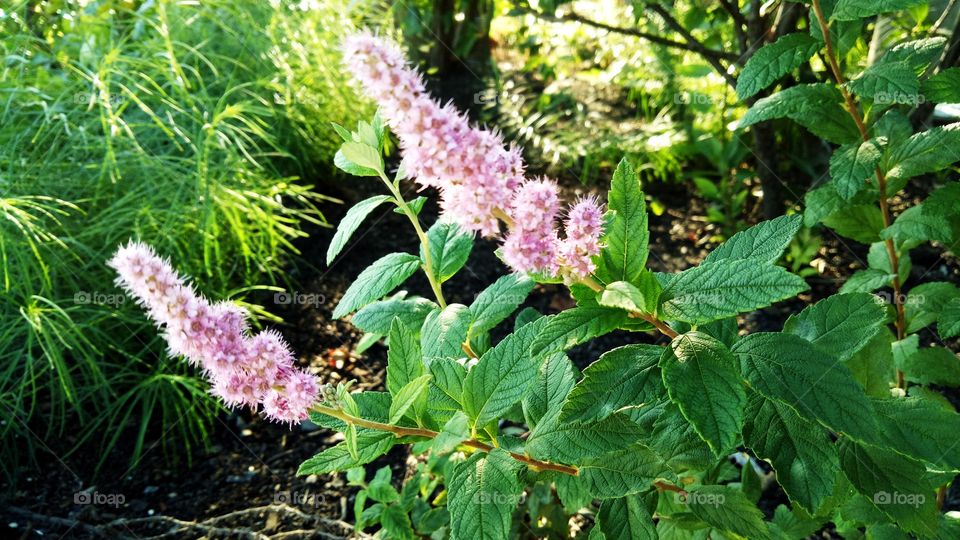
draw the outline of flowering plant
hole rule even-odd
[[[367,94],[381,105],[381,115],[350,130],[335,126],[343,141],[334,163],[353,175],[378,178],[389,192],[357,203],[343,218],[326,254],[333,261],[366,216],[381,204],[390,203],[409,220],[420,241],[420,253],[390,253],[359,274],[333,312],[389,346],[385,392],[351,392],[350,383],[319,387],[313,379],[293,367],[289,350],[274,333],[248,336],[238,309],[204,301],[146,248],[135,244],[120,250],[113,262],[124,284],[165,328],[172,351],[201,366],[227,404],[261,406],[269,417],[288,422],[306,418],[343,434],[345,440],[302,463],[300,475],[347,471],[352,483],[364,487],[356,503],[358,526],[379,526],[386,537],[506,538],[519,535],[570,537],[569,527],[592,527],[589,538],[804,538],[829,522],[850,531],[863,527],[884,535],[899,532],[891,523],[921,538],[950,537],[958,523],[938,513],[933,493],[960,469],[960,456],[948,434],[960,428],[957,414],[926,398],[905,398],[905,389],[878,391],[872,368],[892,350],[882,339],[891,315],[879,297],[863,291],[834,295],[791,316],[781,331],[742,335],[736,317],[806,291],[805,281],[776,263],[802,223],[799,215],[782,216],[738,233],[710,253],[700,265],[671,275],[648,270],[649,234],[643,193],[636,173],[626,160],[616,168],[606,204],[583,198],[562,211],[556,185],[548,179],[527,179],[519,151],[428,96],[422,80],[391,42],[363,32],[345,42],[345,60]],[[513,270],[481,291],[470,305],[446,302],[442,285],[465,265],[477,234],[502,240],[501,258]],[[565,354],[570,348],[616,330],[658,333],[665,344],[632,344],[607,351],[580,373]],[[361,468],[401,443],[423,458],[416,475],[398,492],[383,473],[368,484]],[[577,306],[548,316],[527,308],[515,313],[537,283],[564,283]],[[439,191],[442,217],[425,231],[419,215],[425,199],[405,200],[399,188],[405,178]],[[418,270],[426,273],[434,300],[391,294]],[[767,517],[755,503],[773,476],[789,500]],[[386,127],[398,137],[403,159],[392,180],[382,157]],[[513,332],[495,343],[490,332],[512,317]],[[937,418],[937,427],[914,432],[915,423],[928,414]],[[592,518],[569,519],[586,509]]]

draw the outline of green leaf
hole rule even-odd
[[[552,408],[559,407],[572,389],[576,381],[574,373],[575,368],[565,354],[557,353],[547,357],[538,371],[531,390],[522,401],[523,412],[529,426],[534,426]]]
[[[385,466],[377,470],[375,476],[370,482],[367,488],[367,492],[370,498],[375,501],[385,503],[396,502],[400,498],[399,494],[391,483],[392,477],[392,473],[389,466]]]
[[[374,147],[364,143],[350,141],[342,144],[340,148],[340,152],[346,160],[360,167],[377,171],[382,171],[384,166],[381,153]]]
[[[892,266],[885,242],[876,242],[870,246],[867,259],[869,268],[877,269],[891,275],[896,273]],[[912,266],[912,263],[908,253],[901,253],[899,260],[899,273],[902,283],[908,280]]]
[[[946,305],[954,299],[960,297],[960,289],[951,283],[945,282],[929,282],[912,288],[904,302],[905,316],[907,324],[906,333],[914,333],[935,322]]]
[[[897,217],[893,224],[880,232],[881,239],[895,239],[897,244],[917,245],[933,240],[948,244],[952,243],[955,232],[949,221],[943,217],[922,212],[922,203],[906,210]]]
[[[743,423],[746,396],[736,359],[722,343],[707,334],[694,331],[674,337],[669,350],[665,350],[660,362],[663,381],[670,398],[717,456],[723,455],[735,445]]]
[[[953,298],[943,306],[937,321],[937,331],[941,339],[947,339],[960,336],[960,298]]]
[[[750,228],[735,234],[714,250],[704,259],[703,263],[716,262],[722,260],[745,260],[750,259],[772,264],[778,260],[800,227],[802,219],[800,215],[789,215],[762,222]]]
[[[526,298],[536,283],[524,274],[512,273],[500,278],[491,285],[479,293],[474,301],[470,306],[470,311],[473,317],[469,333],[471,337],[490,330],[509,316]]]
[[[909,63],[917,75],[922,74],[933,61],[939,58],[947,41],[944,37],[938,36],[936,37],[926,38],[900,43],[889,50],[880,58],[879,62],[896,62],[905,61]]]
[[[880,270],[869,268],[864,270],[858,271],[851,275],[841,287],[839,292],[843,294],[865,292],[871,292],[879,288],[891,285],[894,275]]]
[[[437,358],[461,358],[466,356],[462,349],[462,345],[467,339],[467,333],[472,315],[467,306],[460,304],[449,304],[445,309],[432,311],[427,317],[421,329],[421,345],[424,361],[428,364]]]
[[[804,64],[808,60],[820,49],[820,43],[809,35],[804,33],[791,33],[783,36],[773,43],[760,48],[747,62],[737,79],[736,91],[739,99],[744,100],[756,94],[785,75]]]
[[[510,537],[511,516],[519,501],[523,489],[517,479],[519,464],[503,450],[495,449],[488,453],[477,453],[454,467],[448,483],[448,496],[447,505],[451,519],[451,540],[505,540]]]
[[[389,333],[390,346],[387,353],[388,357],[386,372],[386,386],[390,393],[395,395],[410,382],[422,376],[425,370],[423,365],[420,344],[414,331],[400,320],[394,320]]]
[[[621,310],[599,307],[577,307],[566,310],[550,318],[542,328],[541,332],[531,346],[531,351],[536,354],[544,355],[559,351],[565,351],[579,344],[610,332],[621,326],[626,320],[627,314]]]
[[[577,383],[563,404],[560,419],[565,422],[602,420],[617,411],[628,406],[635,406],[656,401],[664,393],[660,383],[661,377],[658,361],[666,349],[663,347],[644,344],[636,344],[619,347],[603,354],[600,358],[585,369],[581,381]]]
[[[740,535],[751,540],[761,540],[770,538],[770,534],[763,520],[763,514],[755,505],[750,502],[740,490],[728,486],[710,485],[704,485],[688,491],[686,497],[680,496],[695,516],[710,525],[719,529]]]
[[[603,500],[597,513],[595,528],[601,530],[604,540],[656,540],[658,537],[651,513],[644,505],[642,500],[636,496],[629,496],[620,498]]]
[[[907,380],[921,384],[935,384],[945,386],[960,387],[960,360],[951,350],[940,347],[929,347],[920,349],[906,358],[905,363],[900,367],[905,373]]]
[[[742,339],[735,344],[731,351],[741,360],[742,371],[752,388],[767,398],[780,401],[789,405],[805,418],[819,421],[832,430],[863,439],[871,437],[877,427],[874,412],[862,389],[847,368],[832,356],[823,352],[808,341],[792,334],[774,333],[754,333]]]
[[[649,442],[650,446],[662,457],[666,459],[669,466],[678,472],[689,469],[700,470],[706,469],[714,465],[717,460],[704,440],[698,436],[692,425],[683,417],[676,405],[671,402],[667,402],[661,413],[654,422],[652,437]]]
[[[527,441],[526,450],[531,457],[574,464],[581,463],[590,458],[598,457],[606,453],[626,448],[636,443],[641,434],[640,428],[621,413],[617,413],[597,422],[560,422],[559,417],[560,409],[553,409],[547,413],[533,429]]]
[[[838,0],[830,18],[837,20],[856,20],[871,17],[880,14],[904,10],[927,3],[923,0]]]
[[[895,380],[895,368],[892,349],[893,337],[889,330],[885,328],[882,329],[855,354],[846,361],[847,366],[857,381],[864,388],[867,395],[877,397],[886,397],[890,395],[890,382]]]
[[[599,298],[599,304],[602,306],[621,309],[632,312],[655,313],[658,299],[661,289],[659,284],[652,273],[644,272],[638,280],[643,283],[642,289],[630,283],[623,281],[618,281],[608,284],[604,289]]]
[[[930,101],[936,103],[955,103],[960,102],[960,68],[956,67],[944,69],[944,70],[921,83],[921,91],[925,98]]]
[[[349,160],[344,154],[342,150],[338,150],[334,157],[334,165],[338,168],[347,173],[355,176],[366,177],[376,177],[381,174],[378,170],[360,166]]]
[[[390,505],[385,507],[380,516],[380,523],[384,531],[389,533],[389,538],[400,540],[413,540],[416,536],[411,523],[409,514],[399,505]]]
[[[957,443],[956,433],[960,433],[960,415],[953,411],[944,409],[939,403],[919,398],[908,397],[892,399],[872,399],[881,427],[878,433],[882,446],[888,447],[916,459],[953,471],[960,470],[960,447]]]
[[[431,448],[433,452],[441,454],[448,453],[454,450],[459,444],[468,439],[470,434],[468,417],[461,411],[456,411],[452,417],[445,423],[442,429],[432,443]]]
[[[840,442],[840,458],[843,471],[853,486],[879,509],[908,531],[917,533],[924,537],[935,535],[938,527],[938,519],[931,479],[921,462],[908,459],[891,451],[845,440]]]
[[[797,335],[809,341],[825,352],[841,360],[846,360],[862,348],[880,329],[886,320],[885,303],[875,295],[864,293],[851,293],[834,295],[806,308],[798,314],[790,316],[784,326],[784,332]]]
[[[390,199],[390,197],[385,195],[378,195],[359,202],[349,209],[339,224],[332,240],[327,250],[326,257],[326,263],[329,267],[333,260],[341,251],[345,246],[352,235],[364,220],[377,206]]]
[[[666,465],[656,453],[643,446],[633,446],[627,449],[615,452],[585,461],[579,468],[579,476],[596,499],[612,499],[650,490],[653,481],[657,478],[663,476],[665,471],[669,472]]]
[[[459,227],[456,223],[441,221],[436,223],[427,231],[427,235],[432,266],[435,278],[441,283],[445,282],[464,266],[469,256],[473,246],[473,235]],[[421,248],[421,261],[426,268],[426,260],[422,245]]]
[[[531,388],[531,384],[543,360],[543,356],[529,354],[531,342],[544,323],[534,322],[513,333],[482,355],[477,363],[469,370],[464,383],[464,410],[473,421],[473,426],[479,427],[503,415],[522,399]]]
[[[603,282],[624,281],[634,283],[645,268],[648,254],[649,230],[644,195],[641,189],[639,177],[629,162],[624,157],[615,170],[608,195],[608,209],[611,216],[608,220],[602,242],[604,246],[601,252],[597,275]]]
[[[298,476],[344,471],[370,462],[387,452],[394,444],[396,439],[392,433],[388,432],[369,430],[363,430],[358,433],[356,443],[358,454],[357,458],[352,457],[345,441],[327,449],[308,459],[301,464],[297,472]]]
[[[660,311],[664,318],[696,324],[705,323],[764,307],[777,301],[792,297],[809,288],[804,280],[778,266],[758,264],[755,259],[721,260],[689,269],[675,275],[665,287],[661,295],[662,304]]]
[[[880,240],[880,233],[884,226],[881,211],[874,203],[849,206],[822,219],[822,223],[840,235],[862,243],[869,244]]]
[[[916,103],[920,98],[919,92],[920,84],[917,75],[907,61],[881,61],[870,66],[858,77],[847,84],[851,91],[859,96],[872,99],[876,104],[885,104]]]
[[[830,171],[831,181],[835,184],[838,194],[845,200],[850,200],[866,187],[866,181],[875,175],[875,169],[882,155],[882,150],[876,138],[862,143],[855,143],[842,146],[835,151],[830,160]]]
[[[749,109],[740,122],[739,127],[742,128],[769,120],[780,118],[788,118],[805,127],[816,135],[836,144],[845,144],[855,142],[860,136],[856,126],[840,104],[843,99],[838,89],[834,85],[818,83],[797,85],[759,100]]]
[[[419,258],[406,253],[391,253],[377,260],[363,271],[343,294],[332,315],[335,319],[340,318],[384,296],[393,290],[414,273],[419,267]]]
[[[840,468],[837,449],[823,428],[817,424],[801,418],[795,411],[786,405],[766,398],[755,392],[750,394],[743,433],[744,443],[761,458],[769,460],[775,469],[778,482],[792,501],[811,513],[816,513],[825,500],[832,494]]]
[[[877,196],[877,190],[871,185],[865,190],[857,194],[852,201],[846,201],[839,194],[835,183],[829,183],[808,191],[804,198],[804,226],[812,227],[827,217],[844,211],[852,205],[873,204]],[[878,229],[882,227],[882,222]]]
[[[421,297],[404,298],[399,294],[392,298],[371,303],[362,308],[353,315],[351,321],[354,326],[364,332],[381,335],[388,335],[395,319],[399,320],[410,327],[420,329],[427,315],[437,307],[436,303]]]
[[[960,182],[951,182],[931,193],[922,204],[923,213],[937,216],[948,217],[956,215],[960,212]]]
[[[433,360],[429,366],[429,371],[432,376],[427,401],[427,411],[436,424],[442,426],[452,418],[457,412],[461,412],[463,396],[463,386],[466,375],[466,368],[454,359],[438,358]]]
[[[958,161],[958,153],[956,149],[960,147],[960,123],[954,123],[945,126],[933,128],[916,134],[903,141],[891,141],[889,154],[884,164],[889,179],[905,179],[940,170]]]
[[[394,424],[398,423],[412,406],[420,400],[425,399],[429,388],[429,382],[432,375],[424,375],[412,380],[405,385],[395,394],[391,404],[390,410],[389,423]]]

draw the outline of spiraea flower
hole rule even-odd
[[[132,242],[120,248],[108,264],[118,272],[117,283],[135,297],[138,303],[146,308],[149,316],[163,331],[172,354],[183,356],[192,364],[199,367],[212,384],[212,392],[231,407],[249,406],[255,409],[261,406],[267,417],[278,422],[297,423],[306,418],[309,409],[317,399],[319,389],[315,377],[295,367],[293,353],[279,334],[268,330],[249,336],[246,311],[229,302],[211,303],[196,292],[172,267],[149,247],[141,243]]]
[[[539,272],[554,276],[559,270],[557,252],[559,241],[556,226],[556,221],[559,210],[559,200],[556,183],[548,179],[528,180],[521,185],[511,202],[508,213],[512,221],[511,228],[504,241],[503,248],[504,261],[514,270],[520,272]]]
[[[368,96],[378,103],[383,117],[400,141],[406,174],[422,186],[439,188],[441,196],[440,204],[445,216],[468,230],[492,237],[500,231],[494,210],[506,208],[514,191],[522,181],[524,165],[518,149],[506,147],[501,135],[471,125],[465,116],[449,104],[443,105],[430,97],[418,72],[410,66],[397,46],[386,39],[365,32],[348,37],[344,43],[344,63]]]
[[[603,209],[594,197],[581,199],[569,209],[565,223],[565,238],[560,242],[559,251],[560,263],[576,277],[583,278],[591,274],[596,268],[592,258],[600,253],[600,239],[603,229]]]

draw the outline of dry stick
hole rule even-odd
[[[827,60],[833,75],[837,82],[845,101],[847,110],[854,121],[865,143],[870,138],[857,106],[852,95],[845,87],[845,80],[837,62],[833,47],[828,24],[824,16],[819,0],[813,0],[813,8],[824,38]],[[895,324],[898,340],[903,340],[905,336],[905,314],[901,294],[901,284],[899,274],[899,260],[892,237],[883,241],[893,272],[894,303],[897,315]],[[879,203],[885,229],[891,225],[891,217],[887,197],[887,187],[885,175],[878,166],[874,168],[879,190]],[[897,388],[905,389],[904,373],[897,368],[896,375]]]
[[[423,428],[414,428],[398,426],[369,420],[353,416],[339,409],[328,407],[323,405],[315,404],[311,409],[316,412],[339,419],[350,424],[371,429],[390,432],[398,436],[406,436],[432,438],[439,436],[438,432]],[[539,460],[514,452],[508,452],[510,456],[538,470],[553,471],[575,476],[579,476],[579,469],[575,467]],[[488,453],[496,448],[492,445],[473,439],[467,439],[460,444]]]

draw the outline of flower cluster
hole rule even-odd
[[[347,37],[344,43],[344,61],[347,68],[361,84],[365,93],[380,105],[381,114],[400,141],[406,174],[424,187],[439,188],[444,217],[473,232],[495,237],[500,231],[499,216],[511,225],[503,244],[504,261],[518,272],[540,272],[552,275],[564,272],[579,278],[587,277],[595,268],[591,259],[599,252],[599,241],[602,231],[602,209],[594,199],[584,199],[571,208],[566,224],[566,239],[559,240],[556,223],[560,208],[556,183],[544,179],[524,180],[524,165],[518,148],[507,147],[499,134],[470,125],[466,117],[449,104],[442,105],[430,97],[418,72],[409,65],[401,51],[393,43],[366,32]]]
[[[293,354],[281,336],[269,330],[249,336],[245,311],[229,302],[211,303],[200,295],[164,260],[149,247],[136,241],[119,249],[108,264],[118,272],[117,284],[124,288],[146,308],[151,319],[164,331],[171,353],[183,356],[192,364],[200,367],[212,383],[214,393],[230,407],[247,406],[255,408],[261,405],[267,417],[278,422],[296,423],[306,418],[308,410],[317,399],[318,387],[315,377],[295,367]]]
[[[418,72],[409,65],[400,50],[392,44],[369,33],[360,33],[347,38],[344,43],[344,61],[347,68],[362,85],[368,96],[380,104],[383,117],[400,141],[406,173],[422,186],[439,188],[441,195],[441,207],[446,215],[468,230],[492,237],[500,231],[493,210],[506,207],[513,192],[522,181],[524,164],[518,149],[505,147],[500,134],[470,126],[468,119],[450,104],[442,105],[430,97]]]

